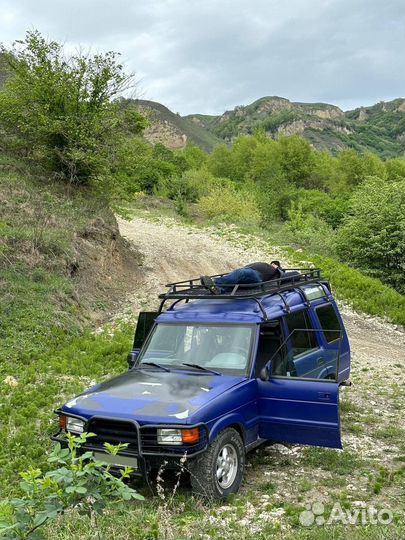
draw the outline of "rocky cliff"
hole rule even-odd
[[[189,141],[209,151],[220,142],[230,143],[240,134],[251,134],[258,129],[264,130],[269,137],[276,138],[282,134],[287,135],[298,134],[306,138],[318,149],[326,149],[333,152],[346,147],[353,148],[359,151],[372,151],[383,157],[403,156],[405,148],[405,99],[397,99],[390,102],[382,102],[370,107],[364,107],[345,112],[335,105],[321,103],[306,103],[292,102],[285,98],[274,96],[260,98],[248,106],[238,106],[218,116],[195,114],[182,117],[156,102],[138,100],[138,105],[149,117],[151,125],[146,132],[146,137],[152,142],[160,142],[172,148],[183,148]]]

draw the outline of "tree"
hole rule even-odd
[[[396,288],[401,292],[405,292],[405,181],[388,182],[376,177],[370,177],[361,184],[353,194],[351,201],[351,213],[346,219],[337,236],[337,247],[340,258],[349,264],[353,264],[368,274],[378,278]]]
[[[256,148],[252,159],[249,174],[249,178],[254,181],[257,187],[257,195],[259,207],[263,217],[263,224],[284,217],[285,203],[293,189],[288,183],[282,165],[281,150],[278,142],[268,138],[259,143]],[[290,205],[288,201],[287,207]]]
[[[281,150],[281,161],[284,172],[288,181],[299,187],[309,188],[316,187],[311,180],[311,176],[314,165],[313,151],[309,143],[301,137],[296,135],[288,137],[280,137],[279,142]]]
[[[218,144],[214,149],[212,153],[209,157],[207,163],[208,170],[215,176],[218,177],[232,178],[233,174],[233,169],[232,154],[230,149],[227,145],[223,144]]]
[[[134,85],[134,76],[125,74],[123,67],[117,60],[117,54],[113,52],[91,55],[80,52],[71,56],[65,55],[63,47],[55,41],[48,41],[37,31],[27,32],[24,40],[15,42],[11,50],[1,49],[8,63],[11,74],[0,92],[0,124],[7,134],[8,144],[26,158],[36,161],[62,179],[74,183],[86,184],[97,182],[109,173],[110,165],[120,141],[120,131],[128,135],[140,133],[145,126],[145,119],[132,107],[122,107],[116,98]]]
[[[398,158],[396,159],[390,159],[385,162],[386,171],[388,180],[391,181],[405,179],[405,160]]]

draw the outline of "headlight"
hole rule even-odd
[[[182,441],[181,430],[179,429],[157,429],[157,438],[158,444],[162,444],[181,445]]]
[[[60,428],[66,431],[78,434],[83,433],[84,427],[85,422],[82,420],[77,418],[64,415],[59,415],[59,424]]]
[[[157,430],[157,440],[158,444],[174,445],[189,444],[193,444],[197,443],[200,439],[200,430],[197,426],[197,428],[185,429],[173,429],[163,428]]]

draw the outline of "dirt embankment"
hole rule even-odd
[[[68,267],[68,271],[74,285],[76,299],[93,323],[101,323],[108,319],[110,313],[116,311],[125,300],[129,291],[133,290],[134,284],[142,279],[140,268],[142,264],[143,256],[137,249],[134,243],[123,238],[120,234],[117,222],[113,216],[108,215],[106,219],[99,217],[92,220],[76,233],[73,245],[73,255]]]

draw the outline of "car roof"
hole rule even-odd
[[[306,305],[306,300],[302,289],[294,288],[290,290],[262,296],[258,299],[250,298],[221,299],[220,295],[214,298],[197,300],[190,300],[189,302],[182,304],[175,302],[168,310],[161,313],[157,318],[157,322],[168,322],[172,323],[184,321],[196,323],[196,322],[207,323],[219,322],[226,323],[259,323],[265,321],[263,310],[268,320],[278,318],[286,313],[286,305],[292,309]]]

